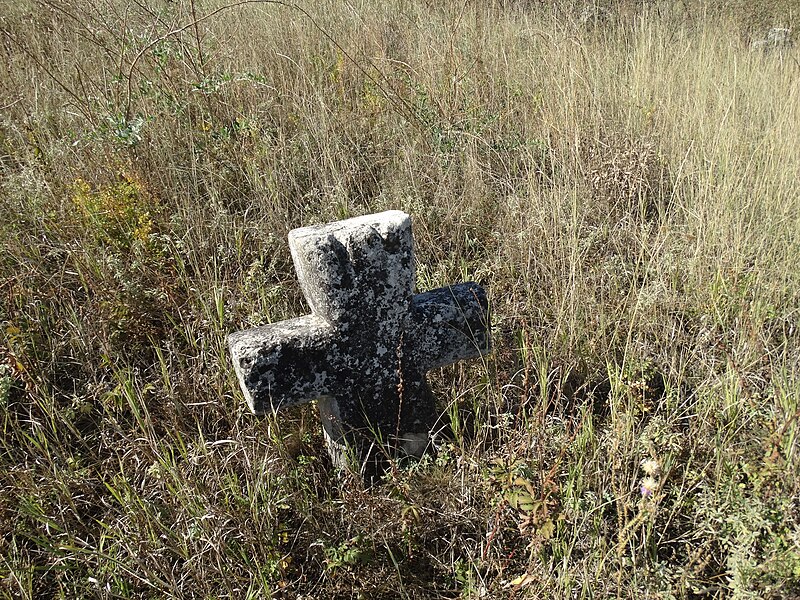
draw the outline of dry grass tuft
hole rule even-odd
[[[302,11],[277,2],[222,3],[186,0],[164,3],[29,0],[3,3],[0,39],[0,597],[475,598],[529,597],[790,598],[800,595],[800,468],[798,450],[800,254],[800,79],[797,47],[750,48],[774,27],[797,30],[797,0],[715,3],[702,1],[424,3],[402,2],[308,3]],[[417,464],[393,464],[383,485],[366,491],[356,480],[336,485],[313,405],[266,419],[248,415],[229,366],[225,333],[305,313],[285,240],[289,228],[387,209],[404,209],[414,216],[420,289],[473,278],[489,288],[495,320],[493,357],[431,374],[443,412],[433,453]],[[582,20],[588,3],[607,9]]]

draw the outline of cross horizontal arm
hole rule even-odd
[[[310,315],[231,334],[227,338],[235,370],[243,392],[252,410],[258,414],[307,402],[328,394],[328,350],[332,333],[331,328],[323,319],[313,315]]]
[[[412,300],[412,335],[415,361],[422,372],[451,364],[460,360],[476,358],[489,351],[490,343],[488,328],[488,303],[485,292],[478,284],[471,282],[441,288],[415,295]]]

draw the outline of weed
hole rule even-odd
[[[79,178],[73,186],[72,202],[79,215],[82,226],[91,233],[97,243],[108,244],[120,251],[129,251],[134,243],[145,245],[149,243],[153,225],[150,212],[155,209],[155,205],[140,182],[123,175],[117,181],[94,191],[87,182]]]

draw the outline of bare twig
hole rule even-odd
[[[31,59],[58,87],[75,101],[77,105],[76,107],[93,126],[97,125],[96,120],[89,109],[86,98],[82,98],[70,87],[55,75],[52,70],[45,65],[34,53],[29,50],[21,40],[7,29],[3,28],[2,32],[20,51]]]
[[[20,102],[21,102],[22,98],[20,97],[5,105],[0,106],[0,111],[4,111],[9,109],[14,106]]]
[[[194,32],[199,64],[201,72],[203,71],[205,61],[203,55],[198,23],[196,12],[196,5],[195,0],[191,0],[190,3],[191,11],[194,27]]]
[[[252,4],[272,4],[295,10],[305,17],[312,25],[318,31],[351,63],[383,93],[384,97],[397,107],[401,108],[407,118],[419,125],[424,126],[423,122],[417,115],[412,106],[399,95],[392,87],[386,76],[370,60],[366,59],[370,66],[380,73],[380,78],[375,77],[344,49],[340,43],[323,27],[318,23],[310,13],[299,5],[278,0],[239,0],[239,1],[221,6],[202,16],[195,18],[190,22],[172,30],[159,37],[142,47],[136,55],[129,68],[127,79],[125,114],[126,119],[130,118],[133,72],[139,62],[147,51],[156,45],[191,28],[196,28],[198,24],[212,18],[225,11],[242,6]],[[387,87],[394,93],[390,94]]]

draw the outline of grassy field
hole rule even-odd
[[[800,49],[751,50],[772,26],[796,27],[800,2],[608,1],[609,10],[582,22],[580,2],[373,0],[220,4],[215,0],[0,0],[0,598],[799,598],[800,580]],[[431,374],[443,414],[431,456],[416,464],[394,464],[376,489],[338,479],[327,457],[314,405],[267,418],[249,415],[228,359],[226,333],[307,313],[291,264],[286,236],[291,228],[393,208],[413,215],[420,290],[470,279],[483,283],[492,302],[494,354]]]

